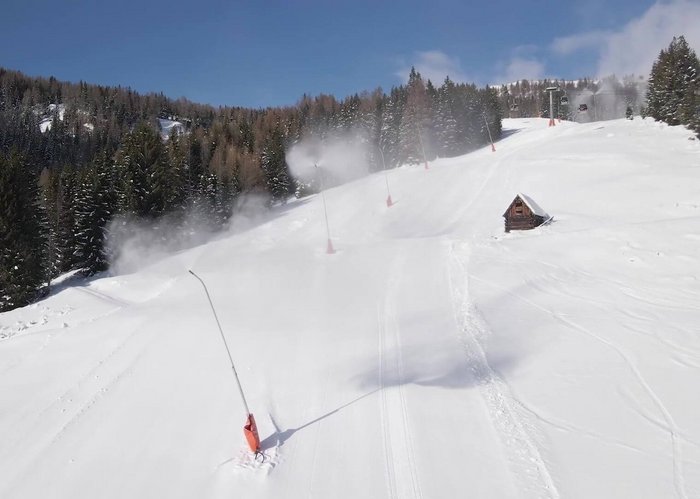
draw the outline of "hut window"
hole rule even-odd
[[[523,204],[521,201],[517,201],[515,204],[515,211],[516,215],[522,215],[523,213]]]

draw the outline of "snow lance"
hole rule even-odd
[[[259,455],[264,457],[260,448],[260,441],[256,424],[253,414],[250,412],[229,348],[215,309],[206,285],[202,279],[190,269],[189,273],[199,280],[203,287],[209,302],[229,358],[234,377],[246,412],[246,422],[243,428],[246,440],[251,451],[255,453],[256,460]]]

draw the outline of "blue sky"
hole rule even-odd
[[[173,98],[183,96],[196,102],[249,107],[259,107],[294,104],[303,94],[327,93],[342,97],[380,86],[386,90],[405,81],[412,65],[439,84],[447,73],[454,80],[490,84],[524,78],[557,77],[572,79],[610,73],[648,72],[652,61],[676,34],[685,34],[692,46],[700,50],[700,0],[582,0],[574,2],[485,0],[481,2],[446,0],[389,2],[380,0],[347,2],[311,0],[264,1],[176,0],[107,1],[95,0],[5,0],[0,19],[0,66],[36,76],[54,76],[61,80],[128,86],[140,92],[160,91]]]

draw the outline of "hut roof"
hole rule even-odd
[[[549,218],[549,215],[532,199],[528,196],[522,193],[518,193],[518,195],[533,213],[534,214],[545,218]]]

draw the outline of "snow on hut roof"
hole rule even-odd
[[[518,195],[525,203],[528,207],[535,215],[547,218],[549,218],[549,215],[532,199],[528,196],[522,193],[518,193]]]

